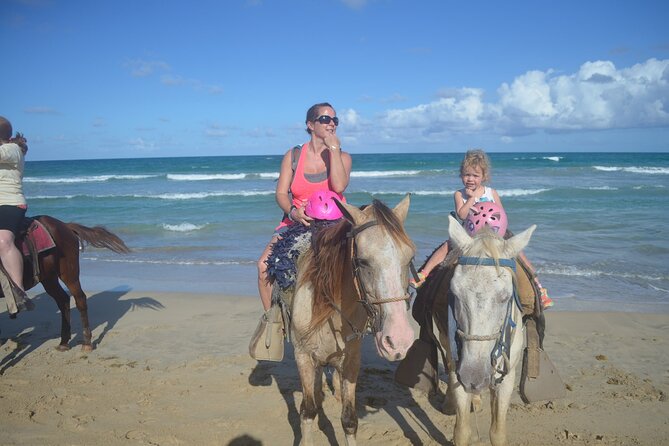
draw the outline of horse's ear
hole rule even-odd
[[[355,206],[344,203],[334,198],[334,202],[343,214],[346,219],[353,224],[358,224],[365,219],[363,212]]]
[[[469,235],[457,220],[453,216],[449,215],[449,228],[448,226],[449,237],[457,247],[463,250],[472,242],[472,238]]]
[[[536,228],[536,224],[529,227],[529,228],[505,241],[505,245],[504,250],[505,255],[509,257],[516,257],[518,253],[522,251],[528,244],[533,233]]]
[[[409,208],[410,202],[410,194],[406,194],[406,196],[394,207],[393,211],[397,218],[402,222],[404,222],[407,216]]]

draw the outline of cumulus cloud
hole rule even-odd
[[[445,89],[438,92],[436,100],[408,108],[389,109],[376,118],[374,127],[380,139],[409,140],[419,138],[426,140],[439,140],[451,133],[484,132],[496,134],[508,141],[509,137],[541,131],[556,132],[669,126],[669,60],[650,59],[630,67],[619,69],[610,61],[585,62],[576,73],[559,75],[553,70],[541,71],[533,70],[520,75],[510,82],[501,84],[494,101],[485,102],[483,89],[474,88]],[[357,116],[356,122],[361,130],[365,127],[363,118]]]
[[[138,151],[145,152],[151,152],[156,151],[158,147],[154,141],[148,141],[140,137],[139,138],[135,138],[128,141],[127,145]]]
[[[128,60],[124,65],[129,68],[132,76],[135,77],[144,77],[149,76],[157,72],[164,72],[170,70],[170,66],[166,62],[160,61],[156,61],[137,59]]]
[[[367,4],[367,0],[341,0],[344,4],[350,8],[355,9],[361,9]]]
[[[50,107],[42,106],[36,106],[34,107],[30,107],[24,110],[26,113],[31,114],[49,114],[53,115],[60,114],[57,110]]]
[[[197,91],[204,91],[212,95],[222,94],[223,88],[217,85],[212,84],[208,84],[198,79],[190,78],[185,78],[177,74],[171,73],[171,66],[167,63],[162,61],[135,59],[124,62],[124,66],[130,69],[130,72],[133,77],[148,77],[156,74],[160,74],[160,81],[163,85],[172,86],[184,86],[189,87]]]

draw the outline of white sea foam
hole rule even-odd
[[[397,171],[355,171],[351,172],[350,177],[368,178],[382,177],[405,176],[414,176],[419,174],[423,171],[417,170],[401,170]]]
[[[542,188],[538,189],[513,189],[497,190],[500,197],[510,197],[521,196],[534,195],[542,193],[550,190],[551,189]]]
[[[72,199],[76,197],[80,197],[80,195],[73,195],[51,196],[46,195],[34,196],[30,196],[26,195],[27,200],[43,200],[64,199]]]
[[[607,172],[622,172],[639,174],[656,175],[665,175],[669,174],[669,168],[661,167],[636,167],[632,166],[628,167],[608,166],[592,166],[596,170]]]
[[[395,190],[376,190],[374,191],[362,190],[360,191],[356,191],[356,193],[367,194],[371,196],[386,195],[398,195],[403,196],[410,192],[411,195],[430,196],[452,196],[455,191],[433,191],[427,190],[411,191],[403,190],[399,191]]]
[[[83,254],[86,261],[96,261],[114,263],[141,264],[172,265],[215,265],[213,266],[222,265],[247,265],[254,264],[256,263],[253,261],[215,260],[175,260],[171,259],[167,260],[137,259],[121,258],[123,259],[115,258],[109,258],[89,257],[88,254]]]
[[[197,225],[187,222],[182,223],[174,225],[168,224],[162,224],[163,229],[170,231],[179,232],[190,232],[199,230],[205,227],[207,224],[201,225]]]
[[[49,195],[27,196],[27,200],[51,200],[81,198],[106,199],[135,198],[148,199],[177,200],[202,199],[212,197],[233,197],[238,196],[242,197],[271,195],[275,193],[273,190],[260,191],[230,191],[208,192],[180,193],[169,193],[152,195],[148,194],[117,195],[111,194],[102,194],[88,195],[84,194],[78,195]]]
[[[611,271],[603,271],[572,266],[555,266],[551,267],[542,267],[539,273],[544,274],[585,277],[610,277],[648,281],[659,281],[666,280],[667,276],[653,276]]]
[[[258,174],[259,177],[265,179],[278,179],[279,177],[279,172],[272,172],[268,173],[262,173]]]
[[[271,195],[276,192],[269,190],[267,191],[234,191],[206,192],[184,193],[170,193],[154,195],[135,195],[132,197],[139,198],[159,199],[168,200],[178,200],[203,199],[212,197],[239,196],[248,196]]]
[[[159,175],[98,175],[96,176],[83,176],[79,177],[57,178],[29,177],[25,177],[23,181],[29,183],[64,183],[68,184],[79,183],[100,182],[104,182],[112,180],[138,180],[156,177]]]
[[[543,157],[543,159],[553,161],[558,162],[564,158],[565,157],[555,156],[550,156],[546,157]]]
[[[619,189],[618,187],[604,186],[594,186],[590,187],[587,187],[583,189],[591,190],[610,191],[618,191]]]
[[[224,180],[236,180],[245,179],[248,175],[244,173],[239,173],[237,174],[167,174],[167,179],[175,181],[201,181]]]

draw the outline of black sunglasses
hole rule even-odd
[[[321,115],[314,120],[314,122],[318,121],[320,123],[324,125],[330,124],[330,122],[334,122],[334,126],[338,126],[339,122],[339,118],[337,117],[331,117],[327,115]]]

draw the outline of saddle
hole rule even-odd
[[[44,225],[38,219],[28,217],[24,219],[19,235],[16,240],[16,244],[24,256],[24,263],[32,266],[32,282],[26,289],[40,282],[39,254],[48,250],[55,248],[56,244],[52,236]]]
[[[290,341],[290,307],[294,291],[297,274],[297,260],[311,246],[312,236],[312,230],[302,225],[294,225],[283,233],[281,237],[274,245],[267,260],[268,267],[267,272],[269,280],[272,285],[272,297],[270,309],[262,315],[249,343],[249,353],[252,358],[261,361],[271,361],[282,362],[284,355],[284,340]]]
[[[44,226],[37,220],[30,218],[25,218],[15,242],[24,257],[24,271],[29,271],[32,267],[32,273],[30,280],[26,280],[26,274],[24,274],[24,283],[26,290],[40,282],[39,254],[56,246],[52,236]],[[0,297],[5,297],[10,317],[14,318],[18,312],[32,309],[33,305],[20,288],[11,279],[2,265],[0,263]]]
[[[439,382],[438,371],[438,353],[441,353],[444,367],[448,367],[445,353],[434,331],[434,323],[444,332],[448,332],[448,298],[450,287],[450,281],[454,272],[456,256],[448,256],[443,263],[435,269],[418,291],[412,310],[412,315],[420,327],[419,337],[410,348],[406,356],[400,363],[395,374],[395,380],[400,384],[421,390],[429,394],[437,391]],[[549,361],[542,348],[545,329],[545,319],[540,301],[540,291],[534,281],[534,276],[527,265],[520,259],[516,259],[516,285],[522,308],[523,318],[528,338],[534,341],[525,349],[523,361],[523,371],[521,375],[521,384],[536,380],[528,386],[521,386],[521,395],[525,389],[530,389],[530,396],[522,395],[525,402],[536,401],[537,396],[543,398],[547,392],[533,392],[537,387],[537,380],[542,364],[547,370]],[[554,367],[546,373],[555,375]]]

